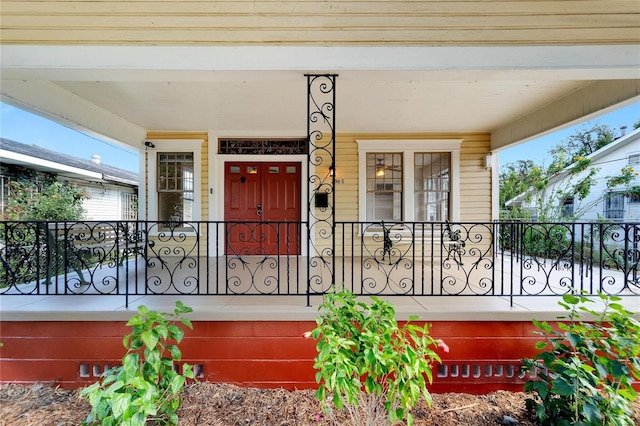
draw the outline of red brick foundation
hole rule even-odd
[[[315,341],[301,337],[304,332],[313,328],[316,323],[308,321],[194,321],[194,331],[187,330],[185,338],[180,346],[183,353],[183,361],[195,365],[200,379],[256,387],[315,388],[313,361],[315,354]],[[119,364],[124,353],[122,337],[130,332],[123,321],[84,322],[42,321],[27,322],[0,322],[0,340],[4,345],[0,350],[0,381],[17,383],[50,382],[67,388],[84,386],[97,380],[105,367]],[[431,335],[444,340],[450,347],[450,353],[440,353],[444,363],[434,374],[434,383],[429,389],[433,392],[457,392],[484,393],[498,389],[519,391],[527,378],[519,376],[520,358],[532,356],[536,352],[534,345],[538,338],[533,334],[534,328],[530,322],[459,322],[442,321],[432,322]]]

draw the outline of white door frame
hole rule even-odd
[[[209,174],[210,178],[209,187],[209,220],[214,221],[224,221],[224,206],[225,196],[224,192],[225,166],[225,162],[293,162],[300,163],[301,189],[300,200],[301,204],[300,209],[302,223],[310,219],[308,202],[309,186],[304,184],[307,175],[308,167],[307,154],[291,155],[247,155],[225,154],[218,154],[210,150],[209,155]],[[307,247],[305,243],[307,236],[307,229],[301,229],[301,255],[306,257]],[[218,241],[218,253],[224,253],[224,241]],[[215,233],[209,237],[210,247],[215,247]],[[215,254],[215,250],[211,250],[212,255]]]

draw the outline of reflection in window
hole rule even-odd
[[[158,204],[158,217],[159,221],[181,222],[192,220],[193,216],[194,192],[194,160],[193,153],[158,153],[158,172],[157,176]]]
[[[445,221],[449,219],[450,188],[450,170],[451,156],[449,152],[443,153],[416,153],[414,161],[414,193],[415,221],[436,222]]]
[[[367,190],[366,199],[366,221],[402,221],[402,198],[403,184],[402,153],[367,153],[366,160],[366,186]]]
[[[364,222],[395,221],[419,222],[457,220],[456,213],[459,203],[460,145],[462,140],[419,140],[357,140],[358,150],[359,179],[358,183],[359,197],[359,219]]]

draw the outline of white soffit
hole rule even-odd
[[[443,47],[407,46],[384,47],[364,46],[72,46],[0,45],[2,76],[1,94],[3,99],[114,140],[141,150],[146,131],[205,131],[229,134],[232,129],[243,129],[237,134],[304,134],[306,122],[305,73],[338,73],[336,111],[340,132],[492,132],[496,149],[545,131],[581,116],[592,114],[638,94],[628,90],[599,102],[571,95],[582,92],[598,97],[602,91],[591,94],[594,81],[607,82],[622,87],[636,87],[627,82],[640,80],[640,45]],[[560,98],[573,105],[571,111],[560,115],[554,105]],[[543,119],[552,110],[553,119]]]
[[[44,70],[48,69],[151,70],[292,70],[322,72],[346,70],[512,70],[569,69],[573,70],[622,69],[635,70],[637,75],[640,58],[640,45],[564,46],[509,46],[487,47],[350,47],[241,46],[215,47],[182,46],[178,47],[154,46],[65,46],[5,45],[0,47],[3,71],[18,69]]]

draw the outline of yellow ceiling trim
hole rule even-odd
[[[160,140],[181,139],[201,139],[208,143],[208,132],[155,132],[147,132],[146,139]]]

